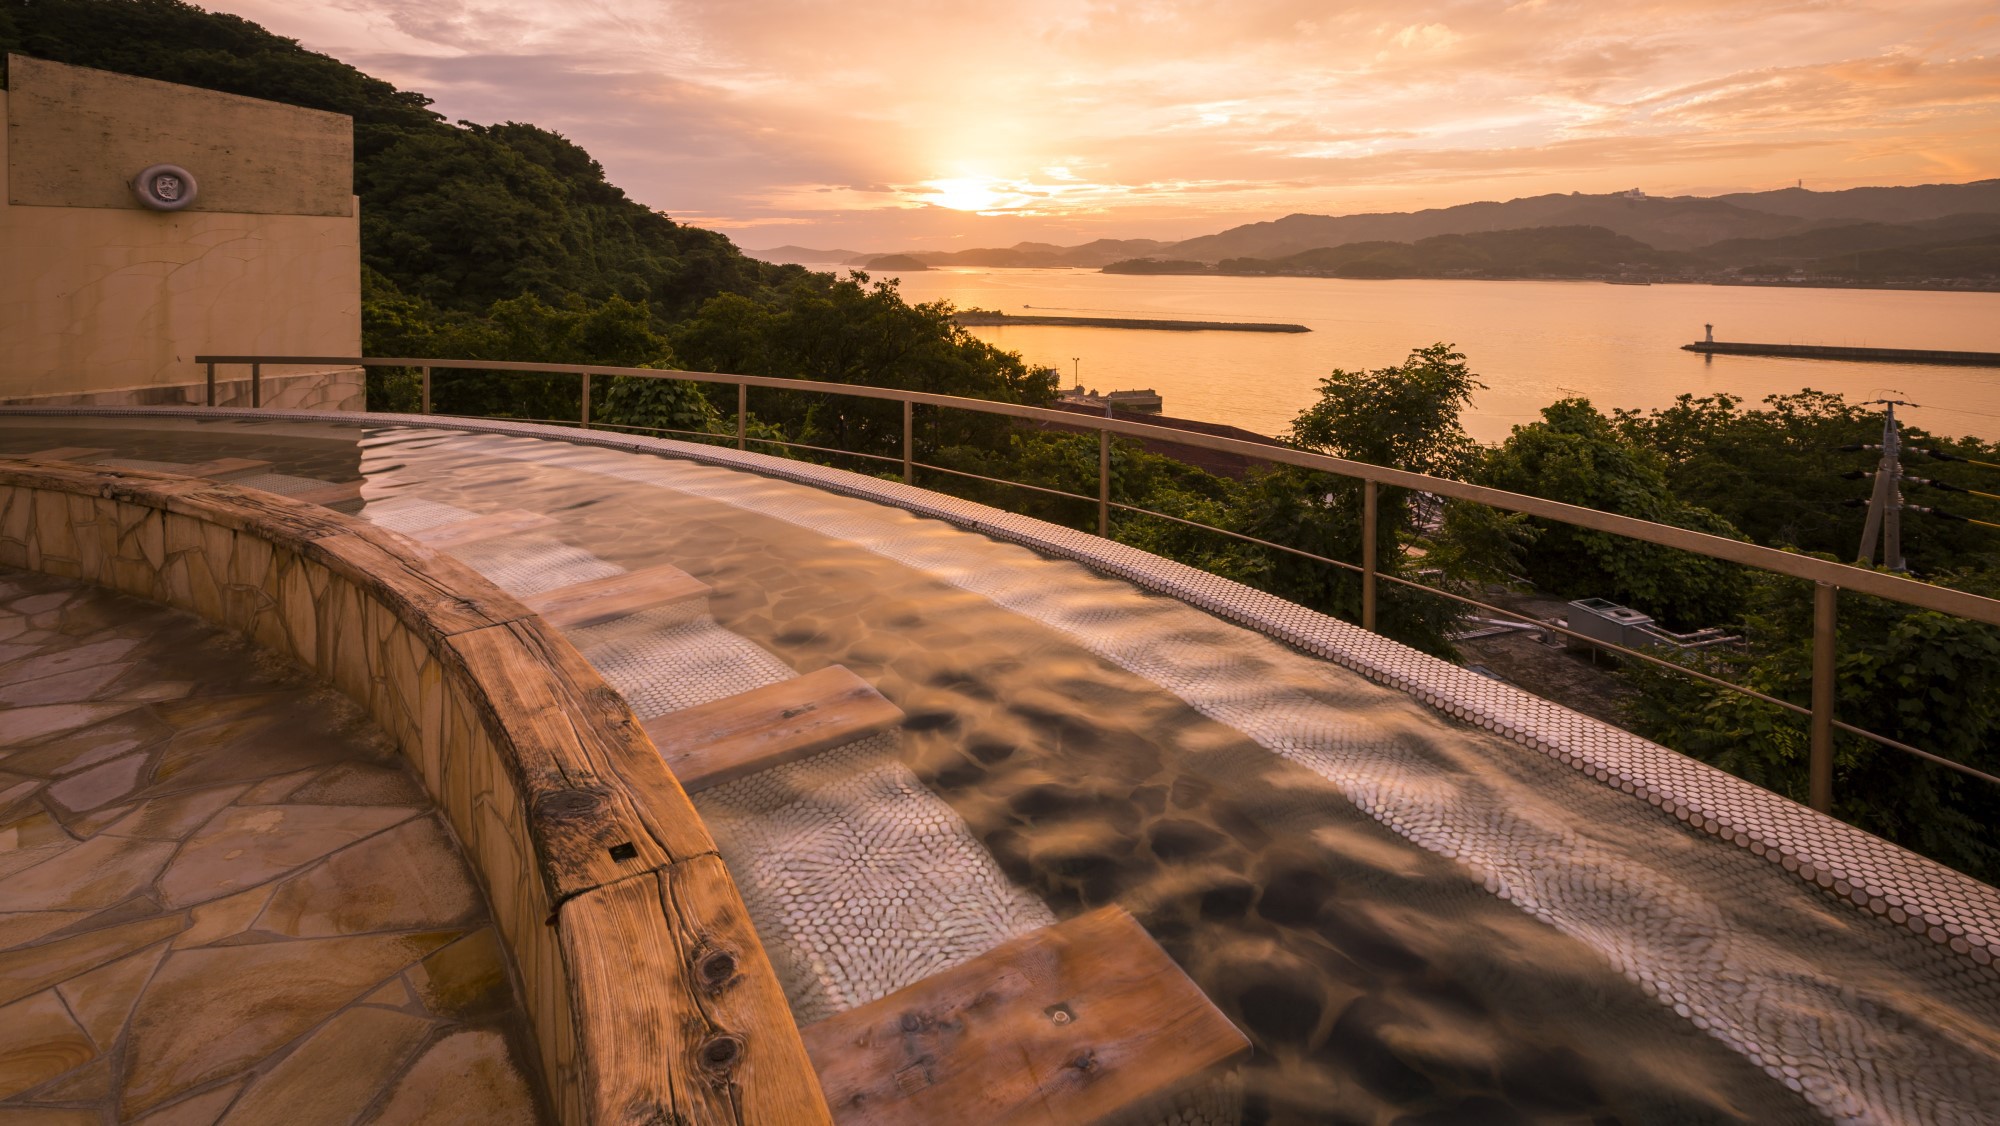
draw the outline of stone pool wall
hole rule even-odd
[[[697,814],[619,698],[557,633],[515,600],[448,557],[387,531],[303,502],[222,484],[144,472],[18,461],[0,464],[0,563],[85,580],[194,612],[301,661],[364,707],[410,759],[461,841],[513,957],[555,1109],[564,1122],[690,1121],[825,1122],[828,1114],[784,998],[735,888]]]

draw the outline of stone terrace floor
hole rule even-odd
[[[0,1125],[167,1124],[538,1123],[547,1117],[531,1084],[526,1024],[484,903],[451,835],[386,738],[353,705],[291,664],[188,615],[91,586],[0,568]]]

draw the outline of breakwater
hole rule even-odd
[[[1183,331],[1227,331],[1273,333],[1305,333],[1311,331],[1307,326],[1296,324],[1158,319],[1144,319],[1019,315],[991,312],[961,312],[954,315],[954,321],[964,327],[1023,326],[1030,325]]]
[[[1683,350],[1707,354],[1772,356],[1871,362],[2000,367],[2000,352],[1937,350],[1705,341],[1683,345]]]

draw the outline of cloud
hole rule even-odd
[[[1750,188],[1812,175],[1826,186],[2000,173],[2000,31],[1988,0],[1526,0],[1506,6],[1423,0],[1016,0],[1006,5],[941,5],[929,0],[833,5],[807,0],[336,0],[324,6],[221,0],[221,5],[432,97],[451,118],[534,121],[583,143],[636,199],[729,230],[778,225],[824,227],[849,245],[917,245],[999,225],[1028,237],[1191,234],[1286,212],[1446,205],[1510,190]]]

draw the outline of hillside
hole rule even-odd
[[[1218,264],[1218,273],[1302,274],[1347,277],[1538,276],[1568,277],[1676,267],[1686,256],[1659,250],[1601,227],[1570,226],[1435,236],[1412,243],[1368,242],[1312,250],[1274,260],[1230,259]]]
[[[1622,194],[1606,196],[1551,195],[1497,202],[1482,202],[1415,212],[1340,216],[1294,215],[1270,222],[1250,224],[1174,244],[1162,252],[1173,257],[1210,261],[1239,257],[1278,258],[1305,250],[1366,241],[1414,242],[1434,236],[1544,227],[1599,227],[1664,250],[1687,250],[1728,238],[1763,238],[1791,233],[1808,225],[1806,221],[1706,199],[1635,199]]]
[[[1806,271],[1868,282],[1892,282],[1911,283],[1937,279],[1985,279],[2000,281],[2000,233],[1972,239],[1960,239],[1921,245],[1886,248],[1823,259],[1808,266]]]
[[[372,295],[391,288],[448,310],[482,311],[495,301],[527,294],[555,303],[574,295],[598,301],[615,295],[647,304],[661,319],[678,319],[718,292],[756,292],[784,276],[782,269],[745,257],[721,234],[679,224],[625,196],[586,151],[556,133],[527,124],[452,125],[427,108],[431,102],[235,16],[207,12],[178,0],[0,0],[0,50],[350,115],[355,121],[355,190],[361,197],[362,256]]]
[[[1227,259],[1279,259],[1314,249],[1360,243],[1414,243],[1433,237],[1540,228],[1600,228],[1661,251],[1680,252],[1727,245],[1720,257],[1733,260],[1738,247],[1754,242],[1809,235],[1820,228],[1883,225],[1911,227],[1916,231],[1891,236],[1891,245],[1912,245],[1940,237],[1921,232],[1928,223],[1964,230],[2000,215],[2000,179],[1961,184],[1861,188],[1820,193],[1797,188],[1713,197],[1651,197],[1627,192],[1604,195],[1555,194],[1416,211],[1335,216],[1295,214],[1173,243],[1105,240],[1068,249],[1026,243],[1011,249],[918,255],[934,265],[1094,265],[1150,259],[1218,263]],[[1764,251],[1806,262],[1815,254],[1769,246]],[[1824,253],[1875,248],[1841,245]],[[1103,262],[1090,261],[1101,254],[1112,255]]]
[[[1230,258],[1212,266],[1188,260],[1142,260],[1106,266],[1105,272],[1139,274],[1192,273],[1363,278],[1464,277],[1574,277],[1677,270],[1690,261],[1686,254],[1662,251],[1598,226],[1535,228],[1436,236],[1411,242],[1372,240],[1310,250],[1273,258]]]
[[[1726,265],[1804,264],[1828,258],[1871,251],[1966,241],[2000,233],[2000,214],[1952,216],[1909,223],[1866,223],[1816,228],[1799,234],[1770,239],[1728,239],[1699,249],[1699,257]]]
[[[1834,284],[1961,282],[1979,286],[2000,276],[2000,215],[1971,215],[1903,224],[1872,223],[1818,228],[1778,238],[1725,240],[1693,253],[1662,250],[1601,227],[1544,227],[1436,236],[1411,242],[1368,240],[1267,258],[1241,257],[1210,263],[1189,259],[1141,258],[1104,266],[1105,273],[1368,278],[1584,278],[1727,281],[1747,278],[1813,280]]]
[[[869,256],[857,251],[842,249],[819,249],[788,244],[783,246],[743,252],[754,258],[773,264],[841,264]]]
[[[914,256],[898,254],[877,256],[867,261],[865,268],[872,271],[920,272],[932,269],[929,265]]]
[[[1147,239],[1101,239],[1073,247],[1037,242],[1022,242],[1006,248],[976,248],[959,251],[902,251],[895,256],[920,261],[929,266],[954,266],[1000,268],[1097,268],[1125,259],[1153,254],[1169,244]],[[880,253],[851,254],[838,260],[844,264],[866,268],[870,261],[883,257]],[[776,255],[782,249],[803,251],[807,248],[777,248],[772,251],[752,252],[766,260],[779,261]],[[795,260],[822,262],[830,259],[800,257]],[[825,254],[844,252],[811,252]]]
[[[1860,220],[1894,223],[1911,223],[1973,213],[2000,213],[2000,178],[1957,184],[1941,184],[1895,187],[1864,187],[1827,192],[1791,188],[1759,193],[1734,193],[1713,198],[1735,206],[1812,220]]]

